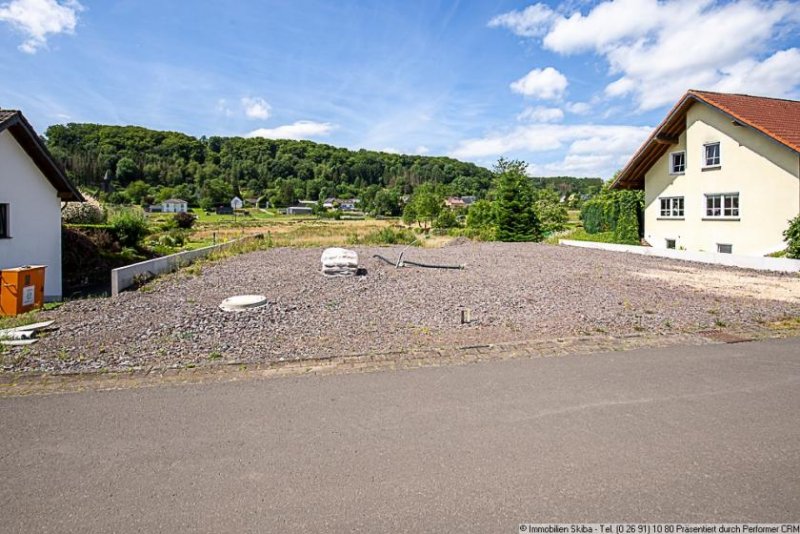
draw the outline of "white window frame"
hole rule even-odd
[[[4,218],[0,222],[0,229],[3,229],[0,235],[0,239],[7,239],[11,238],[11,208],[9,203],[2,202],[0,205],[4,208],[0,210],[0,217]]]
[[[685,216],[685,201],[683,196],[672,196],[668,197],[659,197],[659,218],[666,219],[683,219]],[[667,209],[664,208],[664,202],[667,201]]]
[[[717,243],[717,253],[726,254],[733,254],[733,245],[731,244]],[[721,250],[722,247],[728,247],[730,251],[724,252],[726,251]]]
[[[717,168],[721,167],[721,143],[717,141],[703,144],[702,153],[702,160],[704,169],[710,169]],[[713,146],[717,146],[717,153],[716,162],[709,163],[708,152],[708,148]]]
[[[704,194],[705,202],[704,210],[706,219],[739,219],[741,215],[740,199],[740,195],[737,191],[733,193],[718,193]],[[719,197],[719,207],[709,207],[708,203],[709,199]],[[726,201],[730,199],[731,201],[731,206],[726,208]],[[714,214],[709,211],[712,210],[719,210],[719,214]],[[732,199],[736,198],[736,205],[734,208]],[[726,210],[731,211],[726,214]]]
[[[685,150],[681,151],[677,151],[670,153],[669,158],[669,173],[672,175],[681,175],[685,174],[686,164],[686,151]],[[677,155],[683,155],[683,170],[677,170],[674,161],[674,157]]]

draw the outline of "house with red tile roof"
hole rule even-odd
[[[783,233],[790,220],[800,214],[800,101],[746,95],[690,90],[677,103],[617,176],[610,187],[624,189],[643,189],[645,194],[644,238],[652,247],[761,256],[785,249]]]

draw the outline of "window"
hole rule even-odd
[[[685,152],[681,151],[670,154],[670,174],[681,174],[685,172]]]
[[[728,194],[718,194],[706,195],[706,217],[739,217],[739,193],[730,193]]]
[[[680,218],[684,216],[684,197],[662,197],[660,200],[660,216],[663,218]]]
[[[732,254],[732,245],[730,244],[717,244],[717,252],[719,253]]]
[[[716,167],[721,165],[720,152],[720,142],[704,144],[704,167]]]
[[[676,240],[674,239],[666,239],[666,248],[669,249],[676,249]]]
[[[11,237],[10,235],[9,222],[9,204],[4,204],[0,203],[0,238],[7,238]]]

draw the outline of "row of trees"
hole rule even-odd
[[[402,199],[424,183],[434,184],[441,195],[485,197],[492,185],[493,175],[490,170],[450,158],[404,155],[363,150],[355,151],[307,141],[230,137],[193,137],[181,133],[158,131],[132,126],[111,126],[92,124],[53,125],[45,131],[48,148],[64,167],[71,180],[82,188],[99,191],[102,200],[113,203],[146,205],[175,197],[185,199],[195,206],[208,207],[229,202],[232,197],[265,199],[275,206],[283,207],[295,204],[300,199],[317,200],[331,197],[360,199],[362,208],[376,215],[400,215],[403,205]],[[600,188],[601,179],[557,178],[533,178],[534,187],[549,189],[575,203]]]
[[[463,219],[469,235],[476,235],[486,239],[495,239],[503,241],[539,241],[546,235],[566,228],[568,216],[566,208],[556,191],[546,188],[536,188],[526,173],[527,163],[515,160],[506,160],[501,158],[494,169],[494,179],[485,199],[479,200],[469,206]],[[408,224],[416,223],[423,227],[451,228],[461,226],[457,212],[444,207],[444,197],[442,189],[433,184],[424,184],[417,188],[403,212],[403,220]]]

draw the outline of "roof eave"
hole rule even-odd
[[[8,130],[56,190],[59,199],[63,201],[85,202],[85,199],[77,188],[70,182],[65,173],[54,159],[33,128],[27,121],[20,111],[18,111],[0,124],[0,131]]]
[[[683,120],[686,112],[699,98],[690,90],[676,103],[665,118],[654,130],[612,182],[609,187],[613,189],[644,189],[644,175],[658,158],[662,156],[669,144],[658,138],[675,137],[664,130],[678,121]],[[651,157],[657,152],[657,157]]]

